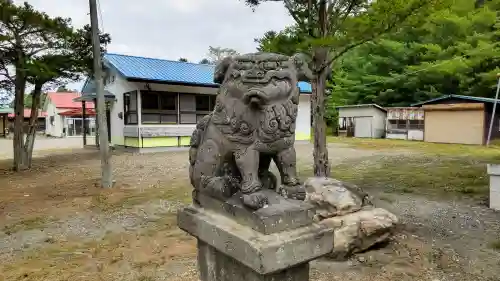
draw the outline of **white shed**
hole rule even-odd
[[[387,112],[384,108],[376,104],[362,104],[360,105],[349,105],[337,107],[339,114],[339,135],[343,136],[363,138],[381,138],[385,136],[385,128]]]

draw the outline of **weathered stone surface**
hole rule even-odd
[[[253,53],[224,59],[215,68],[214,81],[221,84],[217,97],[214,111],[199,121],[191,137],[190,160],[190,179],[195,190],[217,198],[228,199],[237,192],[242,192],[241,200],[248,208],[259,209],[268,204],[268,198],[261,191],[264,186],[273,185],[265,173],[269,171],[270,163],[274,161],[280,172],[282,187],[288,197],[303,200],[305,196],[304,190],[297,177],[296,168],[296,156],[294,147],[296,122],[299,98],[298,79],[303,76],[302,70],[303,64],[298,58],[268,53]],[[227,164],[230,169],[222,169]]]
[[[255,211],[249,210],[242,202],[241,198],[242,194],[237,193],[227,200],[223,201],[214,198],[201,193],[197,196],[199,204],[205,209],[212,210],[228,217],[243,225],[251,228],[264,234],[270,234],[287,230],[292,230],[304,226],[309,225],[313,223],[313,206],[297,200],[288,200],[271,190],[262,190],[262,192],[268,199],[268,206]]]
[[[197,207],[188,207],[178,212],[178,226],[195,237],[214,248],[220,253],[228,256],[261,275],[266,275],[282,271],[308,262],[331,252],[333,247],[333,229],[327,225],[313,224],[287,231],[266,235],[240,224],[234,220],[218,213]]]
[[[198,262],[200,270],[200,276],[203,281],[309,281],[309,264],[307,263],[302,264],[277,272],[265,275],[262,275],[256,272],[228,256],[223,254],[213,247],[202,241],[198,241]]]
[[[315,220],[318,221],[331,217],[344,215],[358,211],[364,206],[371,205],[368,195],[358,187],[332,178],[327,178],[315,177],[313,178],[309,178],[304,184],[307,193],[305,201],[315,206]]]
[[[330,256],[337,259],[344,259],[352,254],[367,250],[371,247],[388,239],[392,234],[398,222],[397,216],[384,209],[378,208],[372,208],[341,216],[333,217],[323,220],[319,223],[335,229],[334,232],[334,245],[333,250]]]
[[[489,175],[489,184],[490,194],[489,198],[490,202],[489,206],[490,208],[495,210],[500,211],[500,165],[496,164],[488,164],[487,167],[487,171]]]

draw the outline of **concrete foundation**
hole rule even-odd
[[[500,211],[500,165],[498,164],[488,164],[487,169],[490,179],[489,183],[490,182],[489,186],[490,190],[490,208]]]
[[[178,226],[198,239],[198,261],[201,281],[234,281],[238,280],[253,281],[309,281],[309,261],[325,255],[331,252],[333,247],[333,229],[313,223],[312,218],[311,206],[299,201],[285,199],[272,190],[264,191],[269,198],[270,205],[257,211],[251,211],[243,206],[238,194],[226,201],[222,201],[201,195],[197,198],[201,206],[193,206],[185,208],[178,213]]]

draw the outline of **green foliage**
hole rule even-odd
[[[419,16],[411,16],[388,33],[357,47],[339,57],[332,66],[333,75],[328,86],[331,90],[325,108],[328,120],[335,119],[335,106],[346,104],[375,103],[385,106],[405,106],[445,94],[458,94],[478,96],[493,97],[496,84],[496,75],[500,70],[500,47],[498,43],[500,36],[500,0],[480,1],[456,0],[434,1],[432,6],[426,6],[420,9]],[[258,50],[290,54],[298,50],[303,50],[306,37],[296,25],[281,32],[269,32],[255,42],[259,43]],[[324,39],[323,43],[333,44],[329,48],[336,48],[341,42],[358,41],[364,31],[359,32],[347,27],[344,35],[334,40]],[[355,15],[350,23],[369,22],[366,15],[355,20]],[[391,8],[383,4],[378,11]],[[379,2],[402,4],[401,2],[380,1]],[[373,11],[371,19],[378,18]],[[382,16],[386,21],[388,16]]]
[[[293,27],[288,27],[284,30],[279,32],[271,31],[266,32],[263,37],[254,39],[255,42],[259,44],[258,48],[257,46],[258,51],[264,52],[268,52],[284,54],[290,56],[296,54],[303,46],[305,42],[304,36],[300,36],[300,33]]]
[[[199,61],[201,62],[198,63],[203,64],[211,64],[211,61],[209,59],[205,58]]]
[[[184,58],[179,58],[178,61],[181,62],[188,62],[188,59]]]
[[[483,6],[476,8],[474,2],[466,0],[449,1],[444,5],[437,7],[426,17],[400,27],[393,33],[361,47],[344,57],[335,67],[333,78],[334,83],[333,90],[336,95],[343,97],[350,103],[376,103],[386,106],[407,106],[414,103],[445,94],[456,94],[493,97],[496,84],[496,73],[500,71],[500,47],[497,42],[499,38],[499,16],[500,0],[487,1]]]
[[[14,90],[14,107],[16,114],[14,136],[14,169],[18,171],[26,164],[29,168],[31,164],[31,156],[34,144],[37,109],[43,104],[41,98],[42,89],[50,84],[56,85],[80,79],[82,75],[92,74],[93,70],[92,43],[91,30],[89,25],[76,30],[71,25],[71,20],[59,17],[51,17],[45,13],[36,10],[26,2],[21,5],[16,5],[9,1],[1,0],[0,5],[0,89],[5,91]],[[24,144],[22,125],[22,113],[26,102],[30,104],[32,111],[29,126],[30,128]],[[110,41],[110,36],[106,34],[100,34],[101,47],[102,51]],[[26,100],[25,91],[27,85],[32,85],[34,89],[31,95]]]
[[[92,47],[90,26],[88,25],[76,30],[71,25],[71,20],[58,17],[53,18],[42,12],[37,11],[26,2],[22,5],[17,6],[10,3],[0,2],[1,17],[0,22],[0,52],[1,56],[0,65],[0,73],[2,77],[2,87],[7,88],[14,88],[16,75],[19,83],[23,80],[30,83],[43,85],[49,82],[56,82],[60,80],[78,80],[83,75],[92,74]],[[110,35],[101,33],[100,37],[103,51],[110,40]]]
[[[325,88],[333,66],[345,53],[393,29],[399,24],[407,20],[411,21],[418,18],[427,13],[429,7],[440,0],[380,0],[376,1],[360,0],[244,0],[249,6],[256,6],[263,2],[282,2],[289,13],[295,21],[295,26],[290,30],[285,30],[282,34],[283,36],[269,31],[262,39],[257,39],[264,49],[273,49],[289,53],[295,45],[297,50],[304,54],[306,67],[302,68],[304,76],[310,80],[312,85],[312,113],[314,128],[315,149],[313,153],[314,159],[314,175],[319,176],[328,176],[330,171],[326,141],[326,135],[325,112],[327,108],[325,101],[325,97],[328,93]],[[330,121],[335,121],[335,116],[330,113]],[[278,48],[279,44],[284,44],[283,47]]]

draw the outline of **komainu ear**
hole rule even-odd
[[[233,57],[229,56],[218,62],[215,68],[214,77],[214,83],[221,84],[224,82],[227,71],[229,67],[234,61]]]
[[[308,63],[308,60],[305,54],[300,54],[300,53],[294,55],[290,58],[295,66],[297,70],[297,77],[298,81],[303,81],[308,82],[312,80],[313,76],[312,72],[309,67],[307,61]]]

